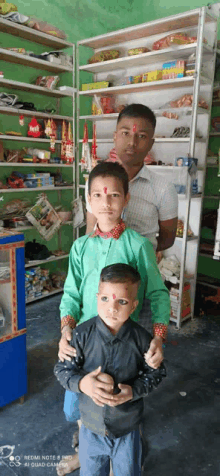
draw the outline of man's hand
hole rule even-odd
[[[155,336],[152,340],[150,344],[150,346],[148,350],[144,355],[145,361],[149,366],[155,369],[157,369],[160,365],[163,360],[162,340],[163,339],[159,336]]]
[[[115,395],[114,394],[111,398],[107,403],[107,405],[112,406],[112,407],[120,405],[132,399],[133,398],[133,394],[132,387],[128,385],[124,384],[118,384],[118,388],[122,391],[119,394]]]
[[[105,383],[98,380],[98,377],[104,375],[101,371],[101,365],[97,369],[89,373],[79,381],[79,387],[80,391],[87,395],[99,406],[104,407],[105,404],[108,404],[109,398],[111,398],[111,395],[114,388],[114,383],[113,379],[110,381],[113,383]],[[110,375],[109,378],[111,379]]]
[[[72,338],[72,329],[70,326],[66,325],[63,329],[61,338],[59,342],[59,351],[58,356],[62,363],[65,360],[72,361],[70,360],[74,357],[76,357],[76,349],[69,345],[68,340],[69,342]]]

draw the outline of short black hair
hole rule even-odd
[[[124,167],[117,162],[105,162],[103,161],[97,165],[93,168],[89,175],[88,182],[88,192],[90,195],[92,181],[96,178],[100,176],[103,177],[114,177],[120,180],[122,184],[125,196],[127,195],[129,186],[129,182],[128,175]]]
[[[137,103],[136,105],[135,103],[125,107],[120,113],[118,117],[117,124],[118,124],[123,117],[134,117],[138,118],[139,117],[144,119],[150,122],[154,130],[156,126],[156,117],[153,111],[148,107],[142,104]]]
[[[133,284],[139,283],[141,279],[140,276],[139,272],[131,266],[127,264],[121,263],[117,263],[115,264],[109,265],[103,268],[101,272],[100,278],[100,282],[104,282],[121,283],[129,282]]]

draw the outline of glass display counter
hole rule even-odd
[[[5,405],[19,398],[22,400],[24,395],[27,391],[27,366],[26,343],[25,295],[25,272],[24,249],[24,234],[13,231],[6,230],[0,232],[0,383],[0,407]]]

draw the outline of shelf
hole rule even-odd
[[[46,113],[38,111],[28,110],[21,109],[13,107],[0,107],[0,114],[4,114],[16,116],[18,115],[22,115],[26,117],[36,117],[48,119],[48,118],[56,120],[62,120],[73,121],[73,118],[69,116],[66,116],[55,114]]]
[[[214,259],[214,255],[209,254],[207,253],[199,252],[199,256],[205,257],[208,258]]]
[[[0,140],[10,140],[19,141],[32,142],[49,143],[50,143],[50,139],[41,138],[27,137],[21,136],[17,136],[5,134],[0,134]],[[60,140],[56,140],[55,144],[61,144],[62,141]]]
[[[28,299],[25,301],[25,304],[28,304],[41,299],[52,296],[53,295],[63,292],[63,288],[58,288],[60,289],[57,289],[48,293],[46,293],[40,296],[34,298]]]
[[[4,228],[5,231],[7,228],[7,230],[21,232],[29,230],[34,230],[39,231],[32,225],[26,225],[28,226],[23,226],[14,228],[10,227]],[[65,221],[67,222],[62,222],[61,226],[68,225],[72,225],[73,223],[73,221]]]
[[[138,66],[143,65],[147,67],[150,64],[156,63],[162,61],[168,61],[172,59],[187,58],[193,53],[195,53],[197,47],[197,43],[193,43],[193,44],[170,47],[165,49],[159,50],[154,50],[146,53],[130,56],[126,56],[115,59],[92,64],[85,64],[79,67],[79,70],[85,71],[93,73],[100,73],[107,72],[119,69],[124,69]],[[207,49],[208,53],[211,50]],[[204,45],[204,52],[206,50]]]
[[[219,196],[215,195],[204,195],[204,198],[214,199],[219,200],[220,198],[220,194]]]
[[[194,199],[201,198],[202,196],[202,194],[200,193],[196,194],[191,195],[191,197],[189,198]],[[187,196],[184,194],[178,194],[178,199],[187,199]]]
[[[154,140],[155,143],[181,143],[183,142],[187,143],[190,141],[190,137],[180,137],[170,138],[172,137],[158,138],[156,137]],[[113,137],[112,139],[98,139],[96,140],[97,144],[100,143],[113,143],[114,141]],[[196,142],[206,143],[205,139],[200,139],[196,138]],[[83,139],[81,139],[80,141],[79,139],[79,143],[83,143]],[[93,139],[89,139],[88,142],[91,143]],[[158,168],[160,166],[154,166]],[[166,168],[168,167],[167,165]],[[1,139],[1,135],[0,137]]]
[[[218,289],[220,288],[220,284],[218,285],[212,284],[205,281],[203,281],[199,279],[198,278],[197,283],[205,286],[210,287],[214,289]]]
[[[72,97],[72,95],[58,90],[52,90],[35,85],[30,84],[28,83],[15,81],[3,78],[0,78],[0,87],[4,87],[9,89],[13,89],[26,91],[32,93],[40,94],[48,96],[60,98],[65,97]]]
[[[83,96],[93,96],[94,94],[99,96],[103,94],[107,95],[124,94],[139,92],[144,92],[154,90],[159,90],[184,87],[189,87],[194,85],[194,77],[185,77],[181,78],[162,80],[133,84],[126,85],[120,86],[115,86],[106,88],[96,89],[84,91],[80,91],[79,94]],[[209,84],[211,81],[201,76],[201,84]]]
[[[0,278],[0,285],[4,284],[8,284],[11,283],[11,279],[7,279],[1,280]]]
[[[33,261],[30,263],[25,264],[25,268],[27,268],[38,265],[45,263],[51,262],[63,259],[68,258],[69,254],[67,252],[67,254],[60,256],[56,257],[56,256],[51,257],[47,259],[41,260],[37,260]]]
[[[71,72],[72,72],[72,68],[70,67],[55,64],[45,60],[40,59],[30,56],[24,54],[20,54],[3,48],[0,48],[0,60],[2,60],[11,63],[19,64],[37,69],[44,70],[54,73]]]
[[[72,164],[65,164],[45,163],[39,164],[41,163],[26,163],[8,162],[0,162],[0,168],[1,166],[6,167],[14,167],[12,168],[21,167],[46,167],[48,168],[53,167],[57,168],[64,167],[66,168],[71,167],[72,169]]]
[[[189,314],[183,318],[181,318],[180,322],[183,322],[188,319],[192,317],[191,313]],[[170,316],[170,321],[177,323],[177,318]]]
[[[213,100],[212,105],[214,107],[219,107],[220,105],[220,100]]]
[[[218,165],[212,164],[207,164],[207,168],[217,168],[218,170]]]
[[[180,115],[182,114],[187,115],[191,115],[192,113],[192,107],[185,107],[181,108],[168,108],[154,109],[153,111],[157,118],[158,117],[163,117],[163,112],[170,112],[175,113]],[[80,116],[79,119],[82,120],[101,121],[104,120],[115,120],[119,117],[119,113],[112,113],[110,114],[90,115],[88,115]],[[198,108],[198,114],[207,114],[210,112],[206,109],[202,108]]]
[[[189,242],[193,241],[198,240],[198,236],[191,236],[193,237],[188,236],[187,238],[187,242]],[[176,235],[175,240],[180,241],[184,240],[183,239],[182,237],[177,237]]]
[[[220,137],[220,132],[211,132],[210,131],[209,136],[213,136]]]
[[[27,192],[36,192],[41,193],[41,191],[47,190],[47,191],[66,190],[73,190],[73,185],[71,186],[63,186],[57,187],[59,186],[54,187],[52,186],[44,187],[26,188],[12,189],[14,188],[6,189],[0,189],[0,195],[3,193],[10,193]]]
[[[48,46],[54,50],[61,49],[74,46],[72,44],[65,40],[56,37],[25,26],[11,21],[0,18],[0,31],[22,38],[26,39],[33,42]]]
[[[154,35],[164,34],[176,30],[194,27],[198,26],[201,10],[199,9],[195,9],[190,12],[182,13],[165,18],[160,19],[138,25],[126,28],[91,38],[79,41],[78,45],[86,46],[94,49],[108,47],[116,44],[141,38],[145,38]],[[206,22],[213,22],[214,20],[211,15],[206,14]]]

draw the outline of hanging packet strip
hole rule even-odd
[[[50,240],[60,227],[62,222],[59,216],[53,207],[48,200],[46,194],[41,194],[35,205],[26,213],[26,216],[30,222],[31,222],[43,237],[46,241]]]

